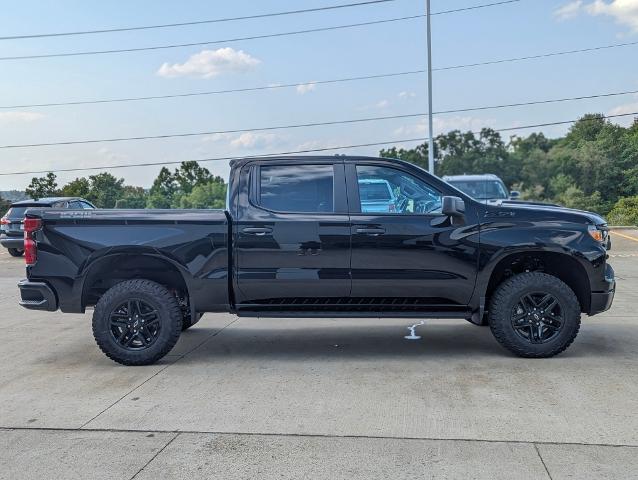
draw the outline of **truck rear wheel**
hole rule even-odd
[[[174,346],[179,338],[182,328],[182,313],[177,299],[164,287],[154,282],[146,280],[128,280],[115,285],[104,294],[97,303],[93,316],[93,333],[99,347],[106,356],[123,365],[148,365],[154,363],[166,355]]]
[[[566,284],[556,277],[538,272],[529,272],[514,276],[501,284],[492,297],[489,314],[489,325],[497,341],[507,349],[519,356],[529,358],[546,358],[559,354],[569,347],[576,337],[580,327],[581,309],[576,295]]]
[[[24,253],[24,251],[19,249],[13,248],[9,248],[8,251],[11,256],[16,257],[21,257]]]

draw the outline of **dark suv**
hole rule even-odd
[[[0,235],[0,244],[7,249],[12,256],[17,257],[22,256],[24,252],[23,239],[24,235],[23,228],[23,222],[27,209],[32,208],[77,209],[95,209],[95,206],[86,200],[81,198],[71,197],[55,197],[51,198],[45,198],[38,200],[26,200],[12,203],[10,208],[5,215],[0,221],[1,226]]]

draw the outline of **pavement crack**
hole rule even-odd
[[[545,462],[536,443],[534,443],[534,447],[539,458],[546,472],[549,479],[552,480],[554,480],[553,479]]]
[[[90,419],[81,425],[78,429],[84,429],[88,425],[121,401],[134,392],[156,377],[170,367],[174,365],[185,357],[201,347],[211,339],[219,334],[239,320],[239,318],[237,317],[218,330],[209,335],[202,341],[195,346],[179,356],[173,361],[169,363],[149,377],[116,400]]]
[[[156,458],[180,435],[180,433],[176,433],[173,437],[146,462],[129,480],[133,480],[134,479]]]

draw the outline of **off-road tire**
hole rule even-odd
[[[98,346],[106,356],[118,363],[130,366],[150,365],[158,361],[171,351],[177,342],[182,330],[182,313],[177,299],[163,286],[148,280],[137,279],[124,281],[112,287],[102,296],[95,307],[92,324],[94,337]],[[133,298],[140,299],[145,303],[153,306],[159,319],[160,329],[155,341],[146,349],[131,351],[118,344],[111,332],[110,320],[112,311],[121,304]]]
[[[184,331],[190,328],[199,322],[202,316],[202,314],[201,313],[197,313],[194,321],[191,321],[191,316],[189,312],[188,314],[187,314],[183,316],[182,325],[182,331]]]
[[[19,257],[23,256],[24,252],[24,250],[22,250],[14,248],[9,248],[8,250],[9,254],[13,257]]]
[[[575,293],[566,284],[556,277],[538,272],[529,272],[516,275],[503,282],[496,290],[491,299],[489,313],[489,325],[494,336],[500,344],[518,356],[529,358],[546,358],[554,356],[566,350],[575,339],[579,331],[581,320],[581,308]],[[552,294],[559,302],[563,318],[563,326],[556,336],[545,343],[535,344],[520,337],[512,324],[512,313],[520,298],[526,294],[531,292]]]

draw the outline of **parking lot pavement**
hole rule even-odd
[[[23,274],[23,261],[0,252],[0,299],[3,303],[0,375],[0,478],[142,478],[415,478],[635,478],[638,467],[638,301],[634,293],[638,285],[638,231],[622,230],[613,235],[612,263],[618,276],[617,297],[612,311],[584,320],[577,342],[562,356],[542,361],[513,358],[498,345],[488,330],[461,321],[437,320],[418,328],[423,340],[408,342],[406,320],[352,319],[238,319],[228,315],[206,315],[194,330],[186,332],[171,355],[155,366],[134,368],[120,367],[104,357],[94,344],[90,329],[90,314],[79,316],[25,311],[18,306],[15,284]]]

